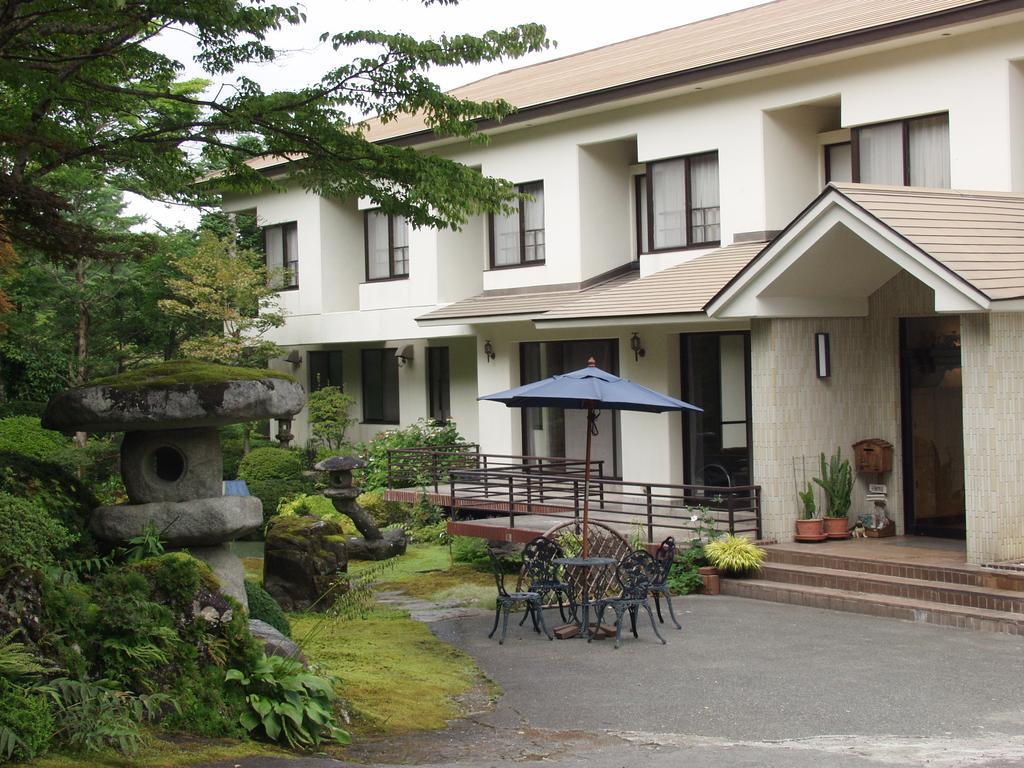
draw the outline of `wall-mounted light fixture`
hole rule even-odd
[[[639,358],[646,356],[646,350],[644,349],[638,332],[633,332],[629,343],[631,351],[634,351],[635,360],[639,362]]]
[[[414,359],[414,348],[412,344],[407,344],[396,349],[395,355],[398,365],[401,367],[410,362]]]
[[[300,351],[293,348],[283,360],[294,367],[298,367],[302,362],[302,355]]]
[[[483,348],[484,354],[488,362],[490,362],[494,360],[496,356],[491,340],[486,340]]]
[[[815,346],[816,374],[819,379],[829,378],[831,374],[830,343],[829,334],[824,332],[819,332],[815,334]]]

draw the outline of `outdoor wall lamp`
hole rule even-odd
[[[831,374],[830,343],[829,333],[819,332],[815,334],[815,344],[816,374],[819,379],[829,378]]]
[[[286,363],[290,363],[293,367],[298,367],[302,361],[302,355],[300,351],[293,348],[284,359]]]
[[[492,343],[490,340],[486,340],[483,348],[484,354],[488,362],[493,361],[496,357]]]
[[[646,351],[643,347],[638,332],[633,332],[629,343],[630,349],[634,352],[635,360],[638,362],[640,358],[646,356]]]
[[[411,345],[404,345],[396,350],[395,356],[398,364],[401,367],[413,360],[414,356],[414,347]]]

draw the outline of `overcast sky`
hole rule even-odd
[[[431,74],[446,90],[506,69],[555,58],[758,4],[764,0],[564,0],[518,0],[509,3],[496,0],[462,0],[457,6],[424,6],[417,0],[307,0],[304,5],[308,23],[280,30],[269,42],[287,53],[271,65],[245,68],[241,73],[259,82],[264,90],[293,89],[318,80],[329,68],[351,57],[351,51],[335,52],[329,43],[319,43],[319,35],[360,28],[409,33],[420,38],[462,33],[479,34],[490,29],[501,29],[530,21],[545,24],[549,38],[557,44],[546,51],[520,59],[477,66],[436,70]],[[168,226],[196,223],[198,213],[179,207],[168,207],[133,198],[128,212],[143,215]],[[154,46],[190,67],[185,76],[204,76],[191,60],[193,49],[190,37],[183,31],[168,31]]]

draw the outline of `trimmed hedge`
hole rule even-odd
[[[86,528],[88,517],[99,502],[86,484],[57,464],[34,459],[17,452],[0,450],[0,491],[16,497],[28,499],[46,511],[72,533],[79,534],[83,542],[87,543],[92,540]]]
[[[69,547],[76,538],[58,521],[51,516],[40,504],[29,499],[16,497],[8,493],[0,492],[0,551],[0,573],[17,566],[38,570],[54,563],[56,555]]]
[[[255,449],[242,459],[239,465],[238,477],[245,481],[251,494],[259,498],[263,504],[263,517],[265,522],[276,514],[278,506],[282,499],[311,490],[312,484],[303,474],[304,467],[301,455],[295,451],[283,448],[266,447]]]
[[[31,416],[14,416],[0,419],[0,451],[11,451],[34,459],[64,464],[70,460],[71,441],[60,433],[42,427],[39,418]]]

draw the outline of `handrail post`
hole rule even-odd
[[[647,532],[647,543],[654,543],[653,522],[653,513],[652,490],[652,486],[648,483],[645,487],[646,491]]]
[[[453,472],[448,479],[450,479],[451,519],[454,520],[456,519],[457,502],[456,493],[457,480],[456,476]]]
[[[735,526],[735,501],[734,492],[730,490],[727,495],[727,507],[728,515],[729,533],[734,536],[736,535]]]
[[[573,493],[574,515],[575,521],[578,525],[580,521],[580,505],[579,484],[579,480],[573,479]]]
[[[756,535],[759,540],[763,538],[762,527],[761,504],[760,486],[755,486],[753,492],[755,511]]]
[[[508,500],[509,522],[509,528],[513,530],[515,526],[514,517],[514,490],[513,479],[511,475],[508,479]]]
[[[392,449],[387,450],[387,466],[388,488],[394,488],[394,479],[392,467]]]
[[[432,451],[431,455],[433,484],[435,495],[439,490],[439,479],[438,452],[436,451]]]

